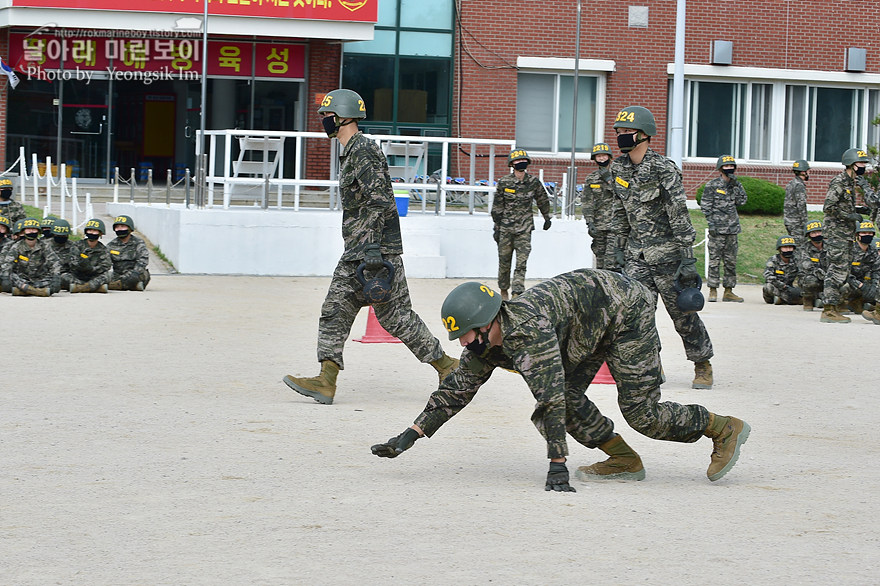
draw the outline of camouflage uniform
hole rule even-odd
[[[790,235],[795,239],[796,247],[796,256],[800,257],[806,245],[807,241],[803,234],[803,229],[808,220],[807,207],[807,197],[805,183],[800,177],[795,177],[788,184],[785,189],[784,208],[784,215],[783,219],[788,235]]]
[[[7,268],[3,260],[7,250],[16,242],[8,235],[0,244],[0,292],[12,293],[12,287]]]
[[[880,287],[880,255],[877,248],[869,245],[864,251],[857,241],[852,244],[852,259],[850,273],[846,283],[841,288],[841,295],[846,302],[860,299],[865,303],[876,303],[878,299],[878,287]]]
[[[828,262],[822,297],[825,304],[836,306],[840,301],[840,287],[846,282],[851,264],[852,242],[858,226],[858,221],[849,218],[850,214],[855,214],[855,182],[845,171],[832,178],[828,188],[824,205],[824,225],[823,234]]]
[[[61,264],[61,272],[60,276],[62,289],[68,290],[71,282],[70,255],[73,248],[73,243],[68,239],[62,244],[56,243],[52,237],[46,238],[46,240],[55,252],[58,257]]]
[[[820,248],[816,247],[808,238],[803,252],[800,257],[800,268],[799,270],[801,287],[805,296],[816,298],[822,297],[824,279],[827,273],[828,263],[827,254],[824,245]]]
[[[35,241],[35,246],[31,248],[26,239],[22,238],[6,248],[2,261],[2,274],[8,274],[12,287],[23,289],[28,287],[41,288],[49,287],[56,291],[60,280],[61,264],[57,255],[48,243],[39,239]]]
[[[343,370],[343,347],[359,309],[368,304],[363,295],[363,287],[356,277],[356,269],[364,259],[364,249],[369,244],[379,244],[383,259],[391,263],[395,269],[390,301],[373,306],[378,322],[392,335],[399,338],[421,362],[431,362],[445,356],[440,343],[420,318],[412,309],[401,256],[403,252],[399,219],[386,159],[377,144],[358,131],[348,141],[340,159],[341,170],[339,180],[340,195],[343,209],[342,232],[345,249],[335,271],[320,313],[317,355],[319,361],[331,360]],[[377,274],[385,275],[384,269]]]
[[[796,259],[796,255],[786,261],[779,253],[768,259],[763,273],[765,281],[763,288],[764,299],[769,303],[773,302],[773,298],[777,297],[789,305],[802,303],[801,292],[795,286],[795,281],[799,274],[798,265]]]
[[[625,211],[619,199],[615,196],[613,178],[608,168],[599,168],[586,177],[582,210],[591,240],[591,249],[596,260],[596,268],[623,271],[614,258],[618,246],[621,250],[626,247],[619,242],[619,238],[628,231]]]
[[[654,321],[654,295],[638,282],[613,272],[582,269],[552,278],[531,288],[516,299],[502,303],[498,318],[503,338],[502,345],[492,347],[481,357],[465,348],[461,356],[461,366],[442,382],[415,422],[429,438],[447,421],[467,405],[496,368],[512,369],[523,376],[537,402],[531,419],[546,441],[548,458],[561,458],[568,454],[566,433],[586,447],[595,448],[614,437],[613,421],[602,415],[585,393],[602,363],[606,362],[617,384],[619,406],[628,424],[650,438],[691,443],[700,438],[709,421],[709,412],[702,406],[660,402],[661,367],[659,354],[660,344]]]
[[[550,209],[549,200],[543,186],[537,177],[532,176],[526,172],[522,180],[517,180],[514,172],[498,180],[492,208],[492,217],[499,230],[498,252],[499,260],[498,287],[503,290],[511,289],[512,294],[520,294],[525,288],[524,282],[527,268],[527,262],[531,249],[531,233],[534,229],[534,220],[532,206],[534,200],[545,220],[550,218]],[[511,286],[511,266],[514,250],[516,254],[516,265]]]
[[[70,255],[71,286],[87,284],[93,292],[102,286],[109,283],[112,266],[111,256],[107,247],[98,240],[94,249],[90,247],[87,238],[73,243]]]
[[[869,208],[869,215],[872,222],[876,227],[878,219],[880,219],[880,188],[874,190],[871,185],[864,176],[856,175],[856,184],[863,192],[863,198],[867,207]]]
[[[0,215],[7,217],[14,226],[16,221],[27,218],[27,214],[23,206],[20,202],[10,199],[7,203],[0,200]]]
[[[149,258],[149,253],[144,241],[131,233],[128,242],[124,242],[119,238],[114,238],[108,245],[112,266],[112,274],[111,281],[120,281],[124,290],[138,290],[138,282],[142,284],[145,289],[151,278],[148,268]]]
[[[720,265],[724,264],[724,274],[723,287],[733,289],[737,283],[736,264],[738,249],[738,238],[741,228],[736,208],[747,204],[747,195],[739,181],[735,179],[729,182],[724,178],[718,177],[706,183],[700,204],[709,226],[715,229],[717,236],[709,236],[708,287],[718,288],[720,281]]]
[[[680,171],[672,161],[648,149],[639,165],[634,165],[627,154],[618,157],[611,165],[615,180],[616,192],[626,211],[630,231],[627,237],[625,274],[639,281],[660,296],[683,342],[688,360],[695,362],[707,361],[714,353],[707,330],[697,313],[684,314],[676,305],[676,293],[673,286],[674,275],[680,263],[683,251],[691,249],[695,239],[695,230],[689,218]]]

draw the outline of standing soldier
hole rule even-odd
[[[22,204],[12,199],[13,187],[12,181],[7,178],[0,178],[0,216],[7,217],[13,224],[19,220],[25,219],[27,215]]]
[[[862,218],[856,210],[855,193],[855,177],[864,174],[869,157],[865,151],[853,147],[843,153],[842,160],[845,170],[833,178],[829,184],[823,209],[824,213],[824,237],[828,260],[828,269],[825,277],[822,297],[824,305],[820,321],[826,323],[850,323],[850,319],[839,312],[840,289],[847,279],[852,259],[852,242]]]
[[[719,176],[708,182],[705,186],[700,204],[707,221],[709,234],[708,248],[709,252],[708,267],[709,302],[715,302],[717,298],[717,288],[720,282],[720,265],[724,264],[724,287],[723,302],[743,302],[743,298],[732,293],[737,281],[736,266],[738,247],[738,238],[741,228],[736,208],[747,204],[747,194],[735,175],[737,165],[733,156],[723,155],[715,162]]]
[[[501,178],[497,183],[491,214],[498,234],[498,251],[499,261],[498,284],[503,299],[508,299],[508,288],[513,296],[520,294],[526,289],[524,283],[531,246],[531,234],[534,229],[533,202],[535,202],[544,218],[543,230],[548,230],[551,225],[551,220],[549,200],[543,186],[538,178],[527,173],[526,169],[530,163],[530,159],[526,151],[518,149],[511,152],[508,157],[508,165],[514,169],[512,173]],[[516,254],[516,264],[511,285],[511,267],[514,250]]]
[[[35,296],[48,297],[60,290],[60,261],[50,245],[46,240],[39,240],[40,232],[40,220],[28,218],[23,221],[23,237],[7,248],[2,260],[1,274],[9,275],[12,288],[12,294],[18,296]]]
[[[69,240],[70,230],[70,224],[66,220],[58,218],[53,218],[51,232],[51,237],[48,241],[58,257],[61,265],[60,282],[61,289],[65,290],[69,290],[71,280],[70,267],[70,256],[73,245]]]
[[[871,221],[867,220],[860,223],[856,239],[852,244],[852,259],[850,273],[846,282],[841,288],[841,296],[854,314],[862,315],[866,305],[875,304],[877,300],[878,290],[878,283],[880,283],[880,258],[875,247],[871,246],[876,232],[875,225]]]
[[[111,256],[109,251],[100,240],[101,236],[105,233],[105,226],[102,220],[93,217],[86,224],[84,230],[85,238],[75,243],[71,252],[71,282],[70,289],[71,293],[107,293],[112,265]]]
[[[591,158],[595,161],[599,168],[586,177],[582,210],[591,240],[591,248],[596,260],[596,268],[622,271],[624,263],[622,256],[615,258],[615,251],[622,252],[625,248],[625,241],[617,242],[628,230],[626,226],[626,214],[620,201],[615,195],[613,179],[609,166],[612,160],[610,146],[605,143],[598,143],[593,146]]]
[[[513,300],[503,302],[494,290],[477,282],[462,283],[447,296],[440,314],[451,338],[462,344],[461,367],[440,384],[415,422],[401,434],[370,449],[377,456],[395,458],[423,435],[431,437],[444,423],[466,407],[497,367],[522,375],[537,403],[531,419],[545,440],[550,463],[544,490],[574,491],[569,485],[567,434],[588,448],[598,448],[610,456],[607,460],[578,468],[576,475],[581,480],[642,480],[646,474],[640,457],[614,430],[614,425],[585,394],[604,361],[617,383],[618,404],[629,426],[651,439],[691,443],[706,435],[714,444],[707,476],[714,482],[731,470],[750,431],[749,425],[737,418],[712,414],[704,406],[661,402],[660,342],[654,321],[655,295],[640,283],[616,272],[580,269],[541,282]]]
[[[616,192],[626,211],[630,231],[627,236],[624,274],[639,281],[661,297],[685,348],[687,359],[695,363],[695,377],[691,387],[699,389],[711,389],[714,381],[710,358],[715,354],[707,331],[697,312],[686,313],[677,307],[676,279],[684,286],[696,286],[699,281],[692,247],[695,239],[695,230],[690,220],[680,171],[672,161],[649,148],[650,139],[657,131],[653,114],[643,106],[631,106],[619,112],[614,123],[618,144],[623,154],[612,163]]]
[[[112,262],[112,276],[108,289],[117,290],[143,291],[150,281],[151,277],[148,269],[149,253],[144,241],[133,234],[135,226],[132,218],[126,215],[121,215],[114,218],[113,229],[117,236],[110,242],[108,246]]]
[[[785,189],[784,206],[784,216],[783,220],[788,234],[795,239],[798,255],[804,250],[805,241],[802,231],[808,220],[807,209],[807,198],[805,182],[809,180],[809,163],[802,159],[794,162],[792,168],[794,177],[787,185]]]
[[[762,290],[764,301],[769,304],[784,305],[799,305],[803,302],[801,289],[793,285],[798,276],[798,266],[795,258],[796,244],[795,239],[789,235],[778,237],[776,247],[778,252],[767,261],[764,272],[765,283]]]
[[[428,362],[435,368],[441,381],[458,366],[458,361],[445,354],[439,342],[412,308],[401,255],[403,251],[399,219],[386,159],[377,144],[363,135],[358,128],[358,120],[366,118],[365,104],[358,93],[347,89],[338,89],[327,93],[318,109],[324,130],[329,138],[336,137],[343,146],[340,164],[339,187],[343,210],[342,231],[344,250],[335,270],[322,308],[319,322],[317,356],[322,371],[316,377],[302,378],[285,375],[282,381],[290,388],[323,404],[333,404],[338,372],[344,369],[343,348],[357,313],[364,306],[370,304],[357,277],[358,268],[363,263],[367,272],[380,277],[390,265],[390,294],[387,300],[373,305],[378,322],[391,334],[399,338],[421,362]]]
[[[2,263],[3,257],[7,248],[12,245],[14,241],[12,237],[12,226],[10,220],[4,216],[0,216],[0,292],[11,293],[12,288],[8,273],[4,271]]]
[[[800,282],[803,294],[803,311],[810,311],[821,302],[817,301],[821,296],[823,286],[828,266],[827,253],[824,246],[822,221],[814,220],[806,223],[803,231],[806,241],[805,249],[800,256]]]

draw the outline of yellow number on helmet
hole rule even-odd
[[[363,100],[358,100],[359,107],[359,111],[364,112],[366,112],[365,104],[364,104]]]
[[[443,320],[442,320],[446,329],[451,332],[456,331],[460,329],[456,324],[456,319],[452,316],[450,316]]]
[[[321,105],[322,107],[326,107],[330,106],[333,97],[328,94],[327,94],[322,101]]]
[[[494,297],[494,291],[490,288],[484,285],[481,285],[479,289],[491,297]]]
[[[867,157],[867,153],[865,151],[859,150],[857,154],[857,156],[862,157]]]

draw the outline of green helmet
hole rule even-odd
[[[489,287],[479,282],[467,282],[458,286],[449,293],[444,302],[441,309],[441,318],[451,340],[456,340],[471,330],[485,326],[491,322],[497,315],[502,302],[501,296]]]
[[[726,165],[732,165],[736,168],[737,164],[735,158],[729,155],[722,155],[717,159],[716,164],[716,170],[721,170],[722,167]]]
[[[617,115],[613,128],[631,128],[639,130],[648,136],[654,136],[657,132],[655,120],[653,115],[648,109],[641,106],[630,106],[620,111]]]
[[[867,152],[863,150],[855,148],[850,148],[843,153],[841,161],[844,166],[848,167],[857,162],[869,162],[869,158]]]
[[[860,222],[857,233],[868,232],[873,233],[871,234],[876,234],[876,230],[874,224],[869,219],[864,221]]]
[[[823,231],[823,225],[821,221],[817,220],[813,220],[807,222],[804,229],[804,235],[808,236],[810,232],[817,231]]]
[[[591,159],[595,159],[596,155],[605,154],[612,156],[610,147],[607,143],[601,142],[594,145],[592,149]]]
[[[531,160],[526,150],[519,149],[515,149],[509,153],[507,161],[508,162],[508,166],[512,166],[514,161],[519,160],[526,160],[530,165]]]
[[[115,216],[113,223],[114,229],[115,226],[120,224],[128,226],[130,230],[135,231],[135,226],[133,220],[130,216],[125,215]]]
[[[12,190],[13,188],[13,184],[11,180],[7,178],[3,178],[1,179],[0,180],[0,191],[5,190]]]
[[[359,94],[349,89],[335,89],[324,96],[317,113],[332,112],[339,118],[345,118],[362,119],[366,118],[366,110],[364,102]]]
[[[47,216],[41,220],[40,225],[40,229],[47,228],[51,229],[55,222],[58,218],[51,216]]]
[[[801,159],[793,162],[792,168],[793,172],[805,172],[809,170],[810,166],[806,160]]]
[[[875,237],[872,241],[871,245],[875,248],[880,249],[880,238],[879,238],[875,236]]]
[[[0,216],[0,225],[4,225],[8,227],[11,232],[12,226],[10,219],[4,216]]]
[[[70,223],[63,219],[56,219],[53,224],[52,229],[52,236],[70,236]]]
[[[97,218],[93,218],[88,221],[84,226],[84,230],[89,229],[94,229],[100,231],[101,234],[106,234],[105,225],[102,220]]]
[[[19,234],[24,228],[24,219],[21,219],[16,221],[14,226],[13,233],[15,234]]]
[[[792,236],[788,235],[784,235],[779,237],[777,241],[776,248],[778,250],[784,246],[788,246],[797,247],[795,240]]]

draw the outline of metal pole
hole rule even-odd
[[[563,216],[574,216],[574,203],[576,194],[577,172],[575,164],[576,158],[576,154],[578,99],[578,88],[580,41],[581,13],[582,7],[580,0],[577,5],[576,24],[576,38],[573,89],[572,135],[571,142],[571,158],[569,176],[570,174],[569,192],[568,203],[563,212]]]
[[[681,169],[684,151],[683,129],[684,109],[684,72],[686,0],[677,0],[674,60],[674,70],[671,112],[671,123],[669,129],[669,151],[668,155]]]
[[[185,208],[189,210],[190,202],[190,189],[191,173],[188,167],[185,170],[185,175],[184,179],[185,185]]]
[[[204,0],[202,47],[202,66],[201,89],[200,120],[199,153],[203,155],[205,151],[204,147],[206,128],[206,111],[207,89],[207,57],[208,35],[208,10],[209,0]],[[206,174],[202,173],[198,175],[203,182]]]
[[[134,203],[134,194],[136,179],[135,172],[135,168],[131,168],[130,183],[130,203]]]
[[[153,170],[151,169],[147,169],[148,176],[147,177],[147,201],[148,205],[151,205],[153,186],[152,174]]]
[[[166,174],[166,207],[170,206],[170,200],[172,184],[172,171],[169,167]]]

